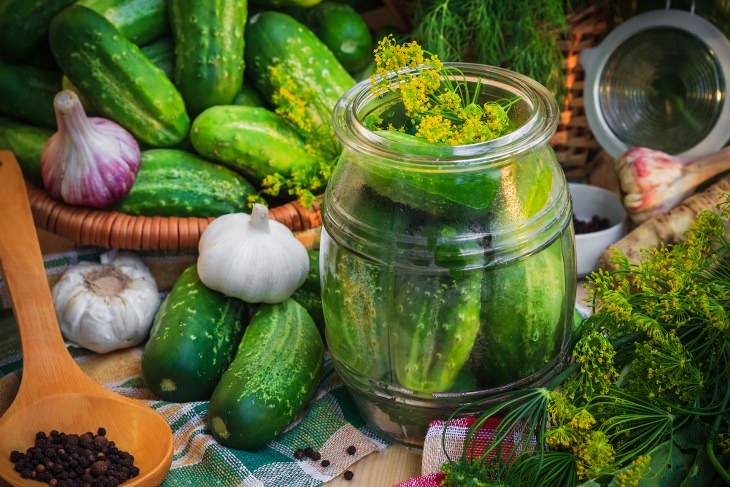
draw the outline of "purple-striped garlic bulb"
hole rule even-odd
[[[45,143],[42,151],[41,168],[44,187],[52,197],[68,204],[101,208],[114,204],[129,192],[139,171],[141,156],[138,143],[127,130],[112,120],[98,117],[87,117],[78,96],[72,90],[62,90],[53,98],[58,130]]]

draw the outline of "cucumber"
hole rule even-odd
[[[167,5],[166,0],[78,0],[77,4],[91,9],[101,14],[106,18],[128,39],[138,45],[143,45],[161,37],[169,32]]]
[[[482,290],[482,324],[473,352],[473,368],[483,387],[499,387],[527,377],[543,369],[560,354],[567,330],[565,283],[565,274],[561,242],[558,240],[540,252],[497,268],[488,269],[484,274]]]
[[[474,266],[474,257],[466,257],[464,245],[453,241],[460,234],[453,227],[427,227],[424,232],[436,233],[432,238],[436,243],[434,265],[450,271],[437,274],[424,275],[418,272],[402,272],[397,275],[394,307],[400,316],[399,325],[392,330],[391,347],[396,351],[392,355],[392,365],[396,381],[403,386],[417,392],[443,392],[452,389],[460,373],[469,360],[481,323],[481,292],[483,272],[480,268],[464,270],[465,266]]]
[[[129,193],[112,207],[117,211],[128,214],[149,216],[210,217],[230,213],[248,211],[248,197],[256,193],[254,187],[241,175],[225,167],[203,159],[191,153],[176,149],[150,149],[142,152],[140,169]]]
[[[230,104],[243,83],[244,61],[244,31],[247,15],[247,2],[243,0],[213,0],[202,2],[198,0],[169,0],[169,11],[171,28],[175,45],[175,69],[174,80],[184,99],[189,114],[193,116],[214,105]]]
[[[296,170],[316,169],[319,161],[315,156],[309,153],[304,140],[283,118],[266,108],[231,105],[221,105],[208,108],[194,119],[190,134],[191,142],[196,151],[204,157],[224,164],[251,177],[257,184],[274,171],[284,175]]]
[[[250,0],[251,5],[267,9],[277,9],[291,7],[310,7],[316,5],[323,0]]]
[[[103,16],[85,7],[74,5],[61,12],[52,20],[49,36],[52,51],[63,72],[98,111],[102,116],[112,119],[129,130],[141,143],[157,147],[171,146],[180,142],[188,132],[190,122],[182,97],[169,78],[148,59],[135,44],[127,39]]]
[[[357,72],[366,66],[372,57],[373,42],[369,28],[363,17],[351,6],[344,3],[331,1],[324,1],[311,8],[298,10],[296,16],[315,33],[332,52],[345,69],[351,73]]]
[[[244,82],[232,102],[233,105],[250,106],[265,107],[265,102],[261,96],[252,86],[245,82]]]
[[[247,306],[243,301],[225,296],[204,286],[198,276],[195,263],[185,269],[177,279],[155,315],[149,338],[142,353],[141,366],[143,378],[148,388],[162,400],[174,402],[203,401],[209,399],[220,378],[232,360],[243,333],[247,319]]]
[[[45,42],[50,23],[54,16],[66,7],[72,4],[75,0],[2,0],[0,4],[0,56],[8,61],[19,62],[25,62],[37,47]]]
[[[212,395],[208,412],[210,429],[214,438],[222,445],[238,449],[252,450],[261,448],[279,435],[304,409],[316,391],[322,376],[324,347],[316,326],[304,308],[294,300],[290,298],[279,304],[263,304],[258,307],[245,331],[234,360],[221,378]]]
[[[53,100],[55,96],[61,89],[62,74],[59,72],[28,65],[7,64],[0,61],[0,113],[34,125],[49,128],[56,128],[56,121],[53,106]]]
[[[334,135],[331,118],[332,110],[343,93],[354,85],[355,81],[324,43],[307,27],[288,14],[274,11],[264,11],[251,16],[246,28],[246,60],[249,76],[253,85],[262,95],[268,104],[294,124],[306,139],[322,153],[325,159],[331,160],[339,154],[340,147]]]
[[[41,158],[43,146],[47,139],[53,134],[52,130],[29,125],[7,118],[0,117],[0,149],[7,149],[13,152],[20,166],[24,176],[28,181],[42,188],[43,184],[41,173]]]
[[[164,37],[145,45],[140,48],[142,52],[154,65],[160,69],[172,80],[174,76],[175,55],[174,54],[174,43],[170,37]]]
[[[296,301],[305,307],[320,331],[320,333],[324,338],[325,328],[322,305],[321,286],[319,268],[319,250],[309,249],[307,251],[309,259],[309,271],[305,281],[298,289],[296,289],[292,296]]]

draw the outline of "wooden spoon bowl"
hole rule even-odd
[[[10,151],[0,151],[0,265],[10,296],[21,339],[23,360],[22,378],[18,392],[12,404],[0,419],[0,477],[12,485],[43,485],[38,482],[21,478],[10,459],[10,454],[14,449],[23,452],[34,444],[36,432],[96,433],[99,427],[106,428],[107,438],[119,448],[134,456],[134,463],[140,470],[139,475],[124,482],[124,486],[152,486],[160,484],[169,470],[172,459],[173,442],[171,430],[162,416],[142,402],[119,395],[98,384],[81,370],[66,349],[59,327],[48,283],[23,177],[18,164]]]

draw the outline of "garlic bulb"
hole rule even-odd
[[[268,218],[268,210],[264,205],[255,204],[250,215],[244,213],[226,214],[212,221],[204,231],[199,241],[197,269],[201,281],[209,288],[250,303],[279,303],[290,297],[306,278],[309,270],[309,258],[305,247],[286,226]]]
[[[155,279],[139,257],[130,253],[121,253],[115,250],[102,254],[100,263],[81,262],[67,269],[59,281],[53,286],[52,295],[62,333],[67,340],[97,353],[104,353],[141,344],[146,338],[161,300]]]
[[[126,129],[109,119],[94,117],[88,118],[77,95],[72,90],[62,90],[54,97],[54,110],[56,115],[58,130],[45,143],[42,151],[41,168],[44,187],[52,197],[73,205],[80,205],[101,208],[115,203],[128,193],[133,184],[139,169],[141,157],[139,146],[134,138]]]

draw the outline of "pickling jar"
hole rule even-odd
[[[519,97],[509,110],[511,131],[491,141],[457,146],[423,144],[369,130],[364,123],[370,116],[392,121],[404,115],[398,90],[372,94],[368,80],[362,81],[342,96],[333,112],[334,128],[343,149],[325,192],[320,258],[323,306],[327,341],[335,366],[369,426],[388,438],[419,449],[431,420],[446,419],[456,408],[473,403],[472,412],[485,408],[496,394],[546,382],[565,365],[571,340],[576,284],[572,207],[565,176],[549,143],[558,123],[558,107],[550,92],[534,80],[503,68],[454,62],[473,92],[478,83],[481,102]]]

